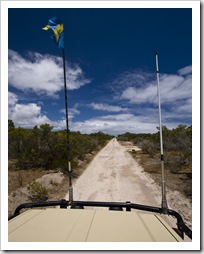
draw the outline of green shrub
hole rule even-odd
[[[148,140],[144,140],[140,142],[139,145],[139,146],[142,150],[144,152],[148,154],[152,157],[158,152],[158,149],[156,144]]]
[[[77,160],[86,160],[86,154],[96,151],[106,144],[108,140],[114,137],[108,135],[101,132],[89,134],[82,134],[79,132],[69,132],[69,144],[67,144],[67,134],[65,130],[54,131],[52,126],[48,124],[43,124],[39,127],[34,125],[33,129],[16,128],[13,122],[10,119],[8,122],[9,129],[8,134],[8,143],[9,159],[15,160],[17,161],[16,166],[21,169],[39,168],[48,169],[55,169],[61,167],[63,170],[67,170],[68,151],[69,149],[69,158],[71,162],[73,171],[77,165]]]
[[[27,189],[29,193],[29,198],[32,202],[45,201],[48,199],[48,192],[46,188],[42,186],[43,185],[35,181],[34,181],[28,185],[27,188]]]

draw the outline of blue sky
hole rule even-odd
[[[48,19],[55,16],[62,20],[65,30],[65,49],[67,73],[69,116],[69,126],[71,131],[79,131],[83,133],[89,133],[101,131],[111,134],[116,135],[126,132],[143,133],[156,132],[159,121],[158,112],[156,71],[155,62],[155,50],[159,52],[159,60],[162,118],[162,123],[171,129],[176,127],[180,124],[192,125],[192,8],[151,8],[147,9],[135,8],[122,9],[110,8],[66,8],[60,9],[10,8],[8,12],[8,47],[9,51],[8,74],[8,117],[14,121],[15,125],[28,128],[45,123],[51,124],[56,130],[65,128],[64,89],[61,51],[50,38],[52,31],[43,31],[42,27],[47,26]]]

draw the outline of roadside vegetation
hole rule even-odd
[[[192,194],[192,126],[179,125],[177,128],[171,130],[164,126],[162,128],[163,139],[164,155],[164,160],[167,177],[170,179],[170,185],[173,186],[173,189],[181,190],[187,197],[191,198]],[[118,141],[122,142],[131,142],[138,147],[142,150],[140,151],[131,150],[132,155],[136,158],[143,167],[146,172],[153,174],[154,178],[160,182],[160,141],[160,135],[159,130],[157,133],[151,134],[136,134],[128,132],[118,136]],[[178,184],[179,178],[183,184],[182,185]]]
[[[9,211],[10,216],[19,204],[30,201],[57,200],[62,199],[66,195],[69,183],[67,173],[67,145],[66,130],[54,131],[52,126],[48,124],[44,124],[40,126],[35,126],[31,129],[16,127],[13,121],[9,119],[8,124],[8,167]],[[163,126],[164,159],[165,163],[165,168],[170,179],[167,183],[167,188],[169,183],[174,190],[182,191],[187,197],[191,198],[192,192],[192,126],[187,127],[183,125],[179,125],[176,129],[170,130]],[[108,135],[101,132],[89,134],[82,134],[79,132],[70,132],[70,144],[69,144],[73,178],[79,177],[83,172],[87,165],[101,148],[104,147],[113,136]],[[158,184],[160,183],[160,141],[159,132],[152,134],[136,134],[128,132],[117,137],[118,140],[122,143],[130,142],[141,148],[141,151],[132,150],[131,153],[143,167],[146,172],[151,173]]]
[[[13,121],[9,119],[8,124],[8,172],[9,206],[11,206],[10,213],[14,211],[12,210],[20,203],[30,201],[54,200],[64,198],[67,192],[68,187],[67,164],[67,143],[66,130],[54,131],[52,126],[48,124],[44,124],[40,126],[35,126],[31,129],[27,129],[19,127],[16,128]],[[69,143],[72,172],[72,177],[75,178],[79,177],[83,172],[86,166],[100,149],[106,145],[109,140],[113,138],[112,136],[100,132],[91,134],[82,134],[79,132],[70,132],[70,141]],[[22,197],[25,196],[24,200],[17,198],[17,195]],[[44,181],[39,183],[38,180],[43,178],[45,176]],[[45,183],[46,179],[50,179],[49,185]],[[61,181],[57,183],[57,179],[61,179]],[[19,190],[23,188],[23,193]]]
[[[27,129],[19,127],[15,128],[13,121],[9,120],[8,125],[8,152],[9,160],[16,161],[15,168],[20,170],[25,169],[39,168],[44,169],[58,169],[64,172],[67,168],[67,145],[66,130],[54,131],[52,126],[48,124],[44,124],[39,127],[35,126],[31,129]],[[77,174],[77,170],[78,162],[86,159],[86,155],[98,150],[106,144],[112,137],[108,135],[101,132],[90,134],[82,134],[79,132],[70,132],[70,143],[69,141],[70,157],[73,171]]]

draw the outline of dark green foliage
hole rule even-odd
[[[48,124],[44,124],[39,127],[35,126],[33,129],[15,128],[14,123],[9,119],[9,133],[8,137],[9,153],[9,159],[17,159],[17,165],[20,169],[35,168],[54,169],[59,168],[66,171],[67,167],[68,156],[67,149],[68,149],[67,142],[66,130],[60,131],[53,131],[53,127]],[[112,137],[108,135],[101,132],[96,133],[88,135],[86,134],[82,134],[79,132],[70,132],[69,139],[70,160],[73,168],[77,167],[77,160],[85,160],[85,155],[94,151],[105,145]]]
[[[8,129],[11,130],[14,128],[15,128],[14,122],[12,120],[8,120]]]

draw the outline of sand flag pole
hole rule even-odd
[[[160,138],[160,142],[161,160],[161,165],[162,189],[162,201],[161,206],[164,214],[168,212],[168,207],[166,197],[166,183],[165,179],[164,164],[163,144],[162,129],[161,112],[160,92],[159,76],[158,59],[158,54],[156,51],[156,65],[157,81],[158,99],[159,118],[159,122]]]
[[[70,155],[69,129],[68,118],[68,98],[67,94],[66,77],[66,68],[65,59],[64,40],[64,26],[62,22],[55,17],[54,17],[50,19],[49,18],[48,25],[43,28],[43,30],[45,30],[52,29],[54,34],[51,37],[51,38],[57,45],[62,51],[63,64],[64,80],[64,90],[65,100],[66,120],[66,128],[67,146],[67,169],[69,177],[69,203],[72,203],[73,201],[73,197],[72,178],[72,173]]]

